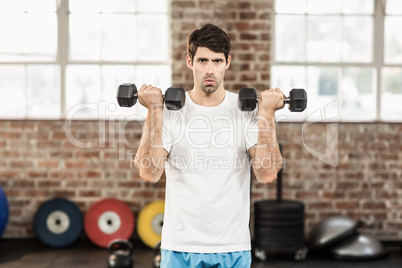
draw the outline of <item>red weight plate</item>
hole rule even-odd
[[[106,248],[110,242],[116,239],[129,239],[133,233],[135,222],[134,216],[129,206],[125,203],[119,200],[112,198],[107,198],[94,203],[89,209],[85,215],[84,226],[85,231],[90,240],[99,247]]]

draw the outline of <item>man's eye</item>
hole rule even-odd
[[[205,63],[207,61],[204,59],[199,59],[200,64],[201,63]]]

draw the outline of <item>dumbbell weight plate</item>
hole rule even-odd
[[[7,198],[5,193],[1,187],[0,188],[0,237],[5,229],[8,221],[9,213],[9,208]]]
[[[124,83],[119,86],[117,93],[117,99],[119,106],[124,107],[131,107],[136,104],[137,100],[137,87],[133,84],[128,83]]]
[[[68,246],[75,242],[78,238],[82,231],[83,219],[82,214],[76,205],[67,199],[55,198],[48,201],[41,205],[35,214],[34,219],[34,231],[41,242],[50,247],[55,248],[60,248]]]
[[[243,88],[239,91],[238,98],[238,108],[242,111],[252,111],[256,108],[257,102],[257,95],[256,91],[252,88]]]
[[[129,239],[133,233],[135,222],[134,216],[129,206],[125,203],[119,200],[112,198],[107,198],[94,203],[89,209],[85,215],[84,224],[85,231],[91,241],[99,247],[106,248],[110,242],[116,239]]]
[[[165,202],[162,200],[157,200],[145,206],[140,212],[138,216],[137,229],[138,234],[143,243],[150,247],[150,248],[154,248],[161,240],[161,236],[164,214],[164,208]]]
[[[185,92],[183,88],[181,87],[169,87],[166,91],[164,97],[164,99],[165,105],[168,110],[180,110],[185,104]]]
[[[291,90],[289,94],[289,110],[292,112],[301,112],[305,110],[307,106],[307,94],[305,90],[303,89],[302,89],[295,88]]]

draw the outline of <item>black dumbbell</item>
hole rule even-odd
[[[129,240],[113,240],[108,246],[108,250],[110,255],[109,257],[108,264],[108,268],[132,268],[133,266],[133,260],[131,259],[131,255],[133,250],[133,246]]]
[[[185,104],[185,90],[181,87],[169,87],[166,91],[163,97],[165,105],[168,110],[180,110]],[[136,104],[138,97],[137,91],[137,87],[133,84],[128,83],[124,83],[119,86],[117,92],[117,99],[119,106],[124,107],[131,107]]]
[[[295,88],[290,91],[289,97],[283,99],[284,105],[289,103],[289,110],[292,112],[301,112],[305,110],[307,105],[307,94],[305,90],[299,88]],[[252,88],[242,88],[238,95],[238,108],[242,111],[251,111],[255,109],[258,101],[257,95],[256,91]]]

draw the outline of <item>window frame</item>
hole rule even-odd
[[[29,116],[26,108],[24,116],[10,118],[6,116],[0,118],[2,120],[12,119],[13,120],[63,120],[67,119],[68,110],[67,109],[67,65],[92,65],[101,67],[103,65],[113,66],[114,65],[124,65],[133,66],[146,65],[150,66],[165,65],[172,69],[171,48],[171,38],[167,38],[167,56],[165,60],[151,61],[137,60],[137,59],[129,61],[107,60],[70,60],[69,57],[69,25],[70,19],[69,0],[54,0],[56,4],[56,9],[55,13],[57,18],[57,41],[56,56],[54,60],[50,60],[38,61],[34,60],[8,61],[0,61],[0,65],[20,65],[27,69],[29,65],[56,65],[59,67],[60,99],[60,117],[41,117]],[[166,0],[167,7],[166,12],[143,12],[136,9],[134,12],[135,15],[144,14],[161,14],[166,15],[168,25],[171,25],[171,18],[169,15],[171,12],[170,0]],[[27,82],[28,82],[25,74],[25,105],[28,105]],[[81,117],[77,119],[72,118],[68,120],[89,120],[102,119],[89,117],[90,118]],[[167,27],[167,36],[171,37],[171,27]],[[138,112],[136,106],[132,107],[132,113],[134,114]],[[138,118],[139,120],[145,116],[140,112]],[[121,83],[131,82],[135,83],[135,81],[121,81]],[[110,117],[109,119],[103,119],[103,120],[109,120],[114,117]],[[119,115],[114,118],[118,120]],[[117,89],[118,85],[116,85],[116,91]]]
[[[59,34],[60,42],[58,43],[60,47],[58,51],[60,65],[61,89],[61,114],[63,119],[67,119],[66,117],[68,112],[66,105],[67,101],[66,92],[66,74],[67,74],[66,70],[68,65],[96,65],[100,66],[105,65],[127,65],[131,66],[144,65],[168,65],[171,69],[172,63],[171,56],[171,38],[168,38],[167,42],[167,58],[163,61],[144,61],[140,60],[128,61],[110,61],[100,60],[96,61],[88,60],[69,60],[69,19],[71,13],[69,9],[69,0],[60,0],[57,6],[59,22]],[[142,120],[146,116],[137,110],[139,104],[137,104],[131,108],[133,114],[138,114],[138,116],[130,117],[132,119]],[[168,25],[171,25],[170,10],[170,0],[167,0],[167,8],[166,12]],[[152,13],[148,12],[144,13],[137,10],[133,11],[135,15],[142,14],[165,14],[158,12]],[[80,118],[77,120],[92,120],[95,118]],[[168,36],[170,36],[170,27],[167,27],[168,31]],[[136,83],[133,81],[122,81],[121,83],[131,82]],[[118,116],[116,116],[114,120],[118,120]],[[116,85],[116,90],[117,88],[119,85]],[[114,117],[112,115],[109,119]],[[73,118],[68,120],[74,120]]]
[[[306,59],[303,61],[276,61],[275,57],[276,47],[275,41],[276,33],[276,15],[284,15],[284,13],[277,13],[275,9],[275,4],[276,0],[272,0],[272,22],[271,26],[272,38],[270,51],[271,55],[270,70],[272,75],[272,68],[278,66],[287,66],[308,67],[332,67],[336,68],[357,67],[362,67],[373,68],[375,75],[374,79],[376,103],[376,115],[374,119],[362,120],[342,120],[342,118],[335,119],[329,121],[346,122],[401,122],[402,118],[399,120],[385,119],[381,118],[382,98],[383,87],[382,70],[387,67],[395,67],[402,68],[402,64],[393,64],[385,63],[384,58],[384,48],[385,20],[386,16],[391,16],[386,14],[386,0],[374,0],[373,7],[373,15],[372,13],[373,21],[372,48],[372,57],[371,62],[364,63],[360,62],[310,62]],[[307,12],[308,11],[296,15],[310,16]],[[291,122],[299,122],[303,120],[287,120]],[[303,40],[304,44],[307,40]]]

